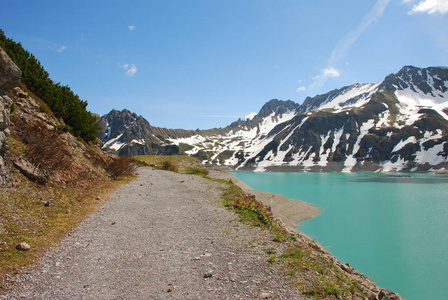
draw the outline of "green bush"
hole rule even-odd
[[[24,49],[22,45],[6,37],[3,31],[0,29],[0,45],[13,61],[22,71],[22,81],[30,91],[43,100],[50,108],[56,117],[64,120],[64,123],[68,125],[71,130],[70,132],[76,136],[80,137],[87,142],[96,141],[100,127],[95,117],[87,110],[87,102],[82,100],[67,86],[63,86],[59,83],[54,83],[39,61],[34,55]]]

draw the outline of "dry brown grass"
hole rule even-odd
[[[64,139],[61,138],[62,132],[56,131],[51,131],[45,128],[41,125],[32,126],[28,124],[25,124],[23,135],[27,143],[26,151],[25,152],[26,156],[31,163],[38,168],[48,177],[59,171],[66,171],[71,169],[72,165],[72,161],[73,151]]]
[[[31,126],[22,122],[16,122],[12,131],[13,135],[9,137],[10,149],[9,157],[12,161],[16,157],[24,156],[45,171],[48,177],[56,173],[62,181],[50,181],[45,186],[30,181],[10,164],[11,175],[13,186],[0,189],[0,293],[8,278],[16,273],[22,268],[33,263],[50,247],[56,244],[92,212],[121,184],[126,181],[111,181],[106,175],[104,168],[109,158],[92,145],[84,144],[66,137],[62,132],[49,130],[41,126]],[[28,251],[21,252],[15,248],[20,242],[27,242],[32,248]],[[116,166],[113,172],[123,174],[123,167]]]
[[[188,173],[187,170],[192,167],[197,167],[201,165],[199,160],[196,158],[188,156],[177,155],[169,156],[147,155],[143,156],[138,156],[133,158],[140,161],[150,166],[166,170],[169,170],[181,173]]]
[[[49,183],[45,186],[29,181],[16,170],[12,169],[12,176],[16,182],[14,187],[10,187],[0,190],[0,290],[5,281],[5,274],[13,275],[23,267],[31,264],[50,247],[56,244],[63,237],[75,227],[87,216],[119,186],[121,182],[112,182],[108,180],[98,181],[88,184],[84,182],[78,186],[74,185],[63,186]],[[19,251],[14,247],[21,242],[28,242],[32,248],[27,252]]]
[[[107,165],[106,169],[107,173],[111,176],[112,179],[120,179],[126,177],[128,177],[134,175],[136,169],[135,160],[127,156],[122,156],[117,158],[113,158],[111,162]]]

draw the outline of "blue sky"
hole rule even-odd
[[[264,103],[274,98],[302,103],[307,96],[313,96],[356,83],[378,82],[391,73],[397,73],[405,64],[419,67],[448,66],[448,0],[193,0],[82,0],[72,1],[50,0],[4,1],[0,15],[0,26],[7,36],[20,43],[40,60],[54,81],[67,85],[84,100],[88,101],[90,111],[100,114],[108,113],[112,109],[128,109],[142,115],[154,126],[188,129],[222,127],[252,112],[257,112]]]

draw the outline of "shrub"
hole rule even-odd
[[[135,164],[133,159],[127,156],[120,156],[120,157],[112,159],[112,161],[107,165],[106,170],[109,175],[114,179],[119,179],[125,177],[134,175],[136,168]]]
[[[268,211],[268,210],[263,204],[263,203],[251,198],[246,195],[242,196],[244,197],[236,198],[235,200],[228,203],[227,204],[228,207],[232,207],[236,209],[241,213],[248,214],[248,217],[255,216],[261,223],[270,227],[274,224],[271,217],[272,213]]]
[[[186,167],[185,172],[185,173],[189,174],[200,175],[204,177],[206,177],[209,173],[210,172],[206,169],[197,167],[193,167],[189,166],[191,167]]]
[[[179,167],[178,165],[174,163],[169,160],[166,160],[162,162],[162,163],[159,167],[160,169],[174,172],[178,172],[179,171]]]
[[[50,176],[58,171],[65,171],[70,170],[72,163],[72,159],[73,151],[67,141],[62,138],[60,131],[52,131],[45,128],[41,125],[33,126],[30,124],[24,123],[22,126],[22,135],[27,144],[25,152],[27,158],[34,166],[41,170],[46,177]]]

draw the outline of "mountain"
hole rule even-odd
[[[191,136],[197,134],[202,134],[199,130],[195,131],[178,129],[170,129],[155,127],[151,125],[146,119],[126,109],[121,111],[113,110],[105,115],[101,116],[98,120],[100,127],[99,138],[103,144],[102,149],[111,152],[121,155],[133,156],[151,154],[179,154],[179,150],[177,146],[170,145],[171,143],[165,139],[172,138],[177,139]]]
[[[201,131],[183,131],[182,135],[173,136],[168,132],[159,138],[160,148],[168,147],[199,158],[206,164],[224,165],[240,170],[277,171],[425,171],[446,168],[448,161],[448,67],[419,68],[405,65],[398,73],[388,75],[382,82],[365,84],[356,84],[331,91],[325,94],[306,98],[301,105],[289,100],[285,101],[275,99],[267,102],[253,118],[237,121],[224,128]]]

